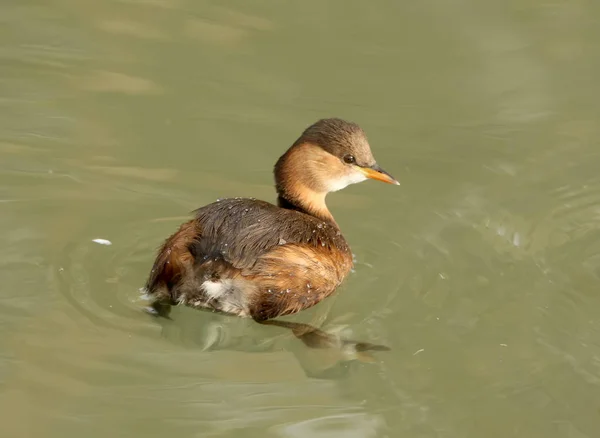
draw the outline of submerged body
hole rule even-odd
[[[363,131],[355,124],[338,119],[324,119],[309,127],[278,161],[275,167],[275,176],[278,199],[277,205],[249,198],[223,199],[196,210],[194,218],[180,226],[179,230],[167,239],[160,249],[146,285],[147,292],[153,299],[152,312],[164,316],[168,314],[171,305],[180,304],[263,321],[279,316],[295,313],[312,306],[333,293],[352,269],[352,253],[337,224],[325,204],[325,195],[351,184],[371,178],[394,184],[399,184],[376,164]]]
[[[298,211],[280,208],[267,202],[251,199],[236,198],[221,200],[198,209],[194,219],[182,225],[179,231],[167,241],[161,250],[147,285],[148,290],[160,301],[182,304],[262,320],[293,313],[312,306],[333,292],[352,268],[352,255],[344,238],[335,224]]]

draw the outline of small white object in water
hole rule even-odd
[[[92,240],[92,241],[99,244],[104,245],[112,245],[112,242],[108,240],[99,238],[95,239]]]
[[[424,351],[424,349],[422,348],[418,350],[414,353],[413,352],[413,356],[415,356],[420,353]]]

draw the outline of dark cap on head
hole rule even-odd
[[[370,148],[366,134],[358,124],[337,118],[327,118],[319,120],[307,128],[296,141],[294,145],[305,143],[310,143],[318,146],[340,159],[349,154],[355,156],[357,165],[366,166],[374,165],[375,161]]]

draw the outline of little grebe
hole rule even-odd
[[[316,304],[333,293],[353,267],[351,250],[325,203],[326,194],[370,178],[392,184],[399,184],[394,178],[377,165],[364,132],[357,124],[334,118],[320,120],[306,129],[277,162],[274,169],[278,205],[254,199],[235,198],[216,201],[195,211],[195,218],[183,224],[161,247],[146,284],[146,290],[152,301],[149,311],[155,315],[168,316],[171,305],[181,304],[191,307],[211,310],[253,319],[264,323],[269,319],[298,312]]]

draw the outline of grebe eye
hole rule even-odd
[[[354,164],[356,161],[354,156],[350,154],[348,154],[343,157],[343,161],[348,164]]]

